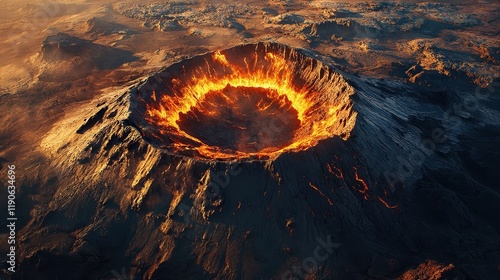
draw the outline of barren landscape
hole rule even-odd
[[[0,232],[0,279],[446,279],[500,279],[500,70],[500,4],[496,1],[399,1],[395,2],[287,0],[267,1],[103,1],[91,0],[41,1],[7,0],[2,3],[0,29],[0,201],[2,226]]]

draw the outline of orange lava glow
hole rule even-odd
[[[456,268],[452,263],[447,265],[438,262],[434,260],[425,260],[427,261],[421,264],[417,268],[408,270],[404,274],[397,278],[397,280],[404,280],[423,279],[436,280],[443,279],[444,274],[453,272]],[[454,278],[457,279],[459,278]]]
[[[364,199],[367,200],[368,200],[368,193],[369,189],[368,186],[363,178],[360,177],[358,173],[358,169],[355,167],[353,167],[353,168],[355,172],[355,180],[361,184],[363,188],[364,189],[355,189],[358,191],[362,194],[364,195]]]
[[[168,149],[174,151],[192,151],[204,158],[216,159],[263,158],[274,158],[283,152],[304,150],[314,145],[320,140],[333,136],[336,132],[338,112],[342,104],[324,106],[318,105],[322,102],[320,93],[315,91],[312,85],[307,83],[295,84],[296,75],[292,63],[282,54],[275,52],[260,53],[256,52],[252,55],[247,55],[243,60],[233,59],[218,51],[205,58],[205,63],[170,79],[169,88],[151,92],[153,102],[147,105],[145,119],[159,128],[162,134],[174,135]],[[250,130],[248,126],[254,116],[270,110],[276,111],[266,113],[280,121],[283,110],[293,114],[297,125],[291,129],[289,142],[269,140],[276,135],[283,134],[281,126],[290,127],[288,118],[278,125],[270,121],[257,124],[261,131],[252,139],[238,139],[247,143],[237,143],[229,147],[214,144],[182,128],[182,117],[189,115],[194,119],[209,118],[215,121],[219,117],[223,123],[227,119],[222,112],[231,111],[234,116],[247,115],[239,118],[249,121],[238,123],[232,122],[230,127],[242,132]],[[240,111],[250,103],[242,103],[241,98],[234,95],[247,90],[255,89],[268,95],[255,101],[251,113]],[[217,130],[216,123],[213,128],[208,131]],[[267,139],[269,143],[263,144]]]
[[[332,164],[327,164],[327,167],[329,172],[334,175],[339,179],[344,180],[343,174],[340,168],[339,168]]]
[[[309,181],[309,186],[316,191],[322,196],[327,199],[327,200],[329,204],[329,205],[333,206],[333,202],[317,187],[310,182]]]
[[[398,205],[394,205],[392,206],[387,203],[389,202],[387,202],[383,199],[380,197],[378,197],[378,200],[385,206],[390,209],[397,209],[398,207]]]

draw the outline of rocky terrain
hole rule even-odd
[[[499,169],[500,165],[500,80],[500,5],[493,1],[384,2],[280,1],[93,1],[25,2],[7,0],[2,11],[0,61],[0,171],[3,176],[0,203],[7,208],[7,171],[9,165],[16,165],[16,274],[8,272],[9,232],[5,227],[0,231],[1,279],[500,279]],[[254,113],[251,104],[261,108],[261,100],[275,96],[277,88],[253,90],[247,86],[225,87],[200,107],[184,111],[182,104],[188,100],[183,89],[193,87],[200,78],[224,79],[232,62],[250,70],[254,51],[264,57],[281,57],[286,61],[277,73],[292,73],[286,82],[309,89],[304,114],[295,96]],[[178,131],[152,116],[155,108],[159,115],[179,112]],[[221,116],[206,113],[223,103],[233,109]],[[273,110],[285,116],[284,126],[264,122],[275,117]],[[192,135],[209,144],[209,153]],[[173,101],[162,111],[158,109],[164,100]],[[257,100],[247,96],[251,93],[267,97]],[[311,133],[324,126],[326,133]],[[7,209],[0,216],[6,222]]]

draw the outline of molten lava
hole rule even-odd
[[[320,140],[337,135],[347,137],[354,123],[355,114],[352,110],[349,97],[354,91],[338,74],[318,61],[306,56],[295,50],[279,44],[260,44],[246,45],[193,58],[184,63],[173,65],[167,73],[164,83],[140,98],[146,103],[144,115],[146,122],[154,126],[158,131],[149,136],[158,146],[174,153],[208,159],[273,158],[284,152],[305,150],[317,144]]]

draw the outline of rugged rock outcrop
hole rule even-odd
[[[136,60],[136,58],[131,52],[118,49],[93,43],[89,41],[75,37],[65,33],[56,33],[58,34],[48,36],[42,43],[40,52],[36,63],[39,64],[40,70],[38,78],[43,81],[69,81],[78,79],[87,76],[95,70],[114,69],[125,63]]]

